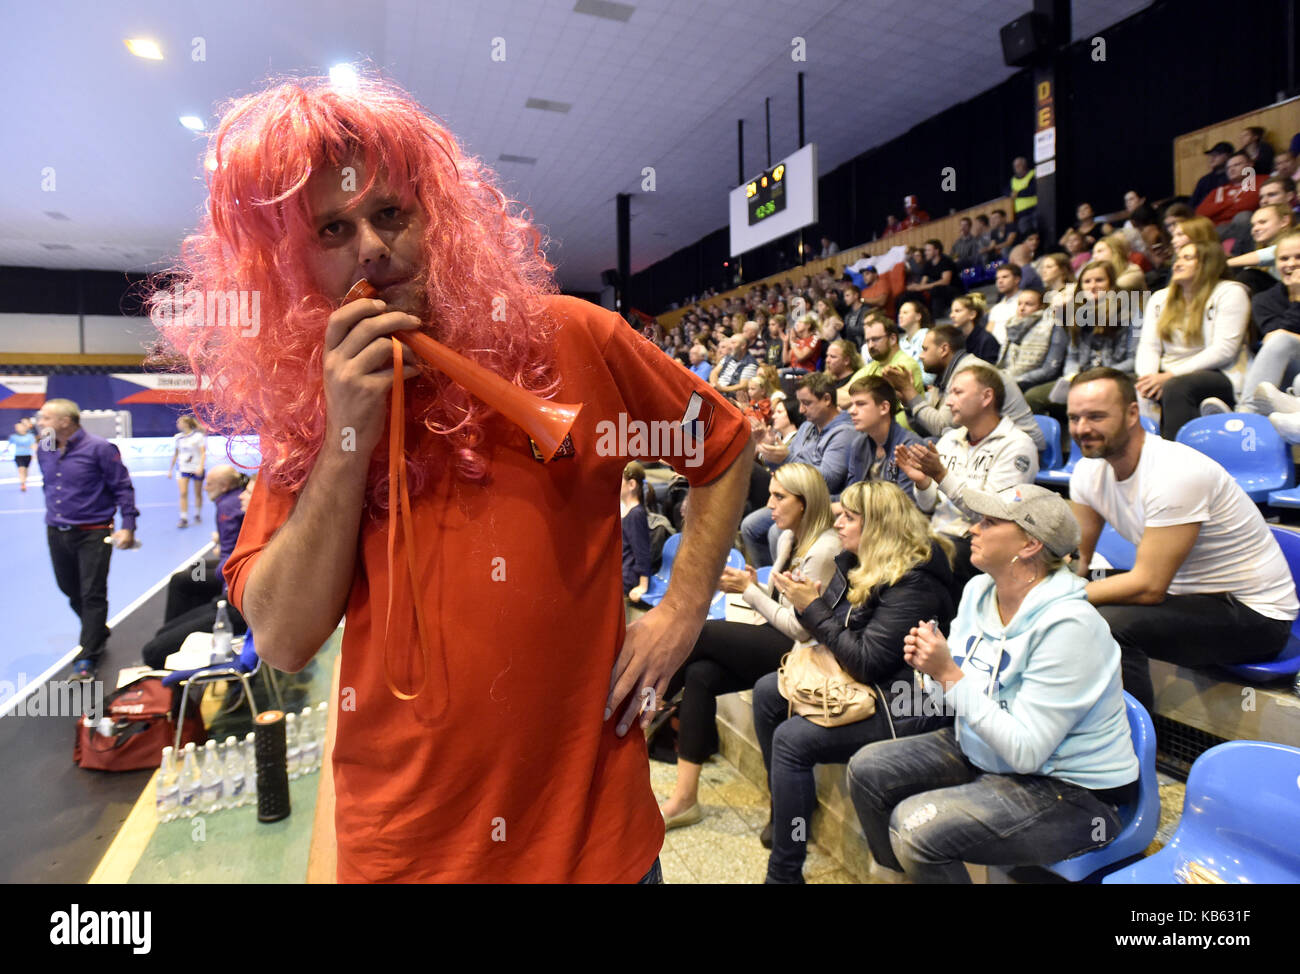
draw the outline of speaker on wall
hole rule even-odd
[[[1050,23],[1045,15],[1037,12],[1030,12],[1002,27],[1000,32],[1004,61],[1008,66],[1023,67],[1032,64],[1037,56],[1050,45],[1051,35]]]

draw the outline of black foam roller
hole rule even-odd
[[[288,816],[291,810],[286,755],[286,731],[285,714],[277,709],[260,712],[256,719],[254,729],[254,740],[257,780],[258,820],[264,823],[276,822]]]

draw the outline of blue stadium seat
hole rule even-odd
[[[1156,420],[1148,416],[1142,416],[1140,419],[1140,424],[1144,430],[1148,433],[1158,437],[1161,435],[1159,425]]]
[[[1131,571],[1135,562],[1136,546],[1117,533],[1110,524],[1106,523],[1103,527],[1094,552],[1105,558],[1115,570]]]
[[[1268,504],[1275,507],[1294,508],[1300,508],[1300,487],[1290,488],[1290,489],[1271,491],[1268,496]]]
[[[1294,838],[1300,814],[1300,748],[1265,742],[1231,741],[1207,750],[1194,762],[1187,780],[1182,818],[1173,839],[1156,854],[1104,878],[1104,884],[1170,884],[1189,881],[1191,865],[1225,883],[1300,884],[1300,849]]]
[[[1040,456],[1040,471],[1052,471],[1060,469],[1063,464],[1063,460],[1060,443],[1060,424],[1055,418],[1039,414],[1035,414],[1034,418],[1043,434],[1047,444],[1047,448]]]
[[[1176,437],[1177,442],[1193,447],[1221,464],[1254,502],[1266,502],[1271,492],[1295,486],[1295,468],[1289,447],[1265,417],[1255,414],[1229,413],[1196,418],[1181,427]]]
[[[1043,867],[1071,882],[1078,882],[1099,871],[1142,853],[1152,841],[1159,825],[1160,809],[1159,785],[1156,770],[1156,737],[1153,723],[1145,708],[1125,691],[1123,695],[1134,747],[1140,764],[1139,792],[1134,804],[1118,808],[1122,828],[1114,840],[1104,847]]]
[[[707,618],[713,620],[723,620],[726,616],[726,594],[720,590],[715,593],[711,603]],[[744,555],[737,549],[732,548],[729,554],[726,563],[728,567],[736,569],[743,569],[745,565]]]
[[[1071,437],[1070,444],[1070,454],[1068,460],[1063,464],[1054,469],[1041,470],[1034,481],[1040,485],[1049,486],[1068,485],[1072,473],[1077,462],[1082,456],[1078,443]],[[1059,443],[1059,424],[1054,418],[1037,416],[1034,417],[1040,421],[1040,427],[1044,429],[1044,436],[1048,435],[1046,426],[1040,420],[1047,419],[1057,428],[1057,439]]]
[[[641,601],[644,605],[655,606],[660,602],[666,593],[673,563],[675,559],[682,535],[678,533],[671,536],[666,540],[664,545],[660,570],[651,576],[647,590],[642,596]]]
[[[765,587],[769,584],[773,566],[762,566],[756,570],[757,579],[760,586]]]
[[[1272,660],[1264,662],[1233,664],[1226,664],[1221,667],[1243,681],[1254,683],[1263,683],[1292,678],[1300,671],[1300,618],[1292,624],[1290,638],[1281,653]],[[1300,533],[1271,525],[1271,531],[1278,542],[1290,568],[1293,579],[1300,579]]]

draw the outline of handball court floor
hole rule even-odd
[[[0,587],[0,618],[7,620],[7,638],[0,642],[0,708],[0,822],[0,882],[83,883],[89,878],[151,776],[151,771],[112,773],[80,770],[72,761],[77,718],[65,716],[25,717],[11,713],[16,702],[42,683],[67,677],[79,644],[79,622],[56,585],[48,551],[40,473],[34,464],[26,493],[20,492],[14,467],[0,476],[0,531],[6,555]],[[99,670],[106,696],[113,691],[120,668],[140,663],[140,649],[163,622],[167,580],[172,572],[196,559],[209,545],[214,525],[214,506],[204,497],[201,523],[178,528],[177,483],[166,476],[167,461],[145,460],[128,464],[140,513],[136,536],[142,548],[112,553],[109,576],[109,624],[112,630]]]

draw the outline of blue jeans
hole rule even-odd
[[[891,738],[890,723],[883,711],[889,700],[877,702],[876,714],[866,720],[827,729],[800,716],[789,716],[789,704],[779,693],[776,672],[759,679],[754,688],[753,711],[755,728],[767,771],[772,800],[773,838],[766,883],[801,883],[810,823],[817,804],[814,765],[846,762],[867,744]],[[951,723],[949,717],[893,717],[894,732],[900,735],[921,733]]]
[[[647,873],[637,883],[638,885],[647,884],[664,884],[660,858],[656,858],[655,862]]]
[[[741,533],[747,560],[755,568],[772,565],[777,542],[781,531],[775,526],[771,509],[765,507],[754,510],[741,521]]]
[[[1259,382],[1271,382],[1285,392],[1300,373],[1300,336],[1282,330],[1268,335],[1247,371],[1242,386],[1241,405],[1248,405]],[[1251,404],[1250,411],[1254,408]]]
[[[886,867],[901,869],[917,883],[970,883],[964,862],[1002,866],[1049,864],[1105,845],[1121,831],[1117,809],[1102,802],[1091,791],[1050,776],[993,774],[981,771],[965,759],[951,727],[922,735],[870,744],[849,761],[850,793],[875,860]]]

